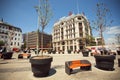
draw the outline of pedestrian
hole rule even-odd
[[[6,53],[7,51],[5,46],[3,46],[2,50],[2,54]]]

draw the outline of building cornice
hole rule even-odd
[[[20,32],[22,32],[21,28],[16,27],[10,24],[0,21],[0,25],[5,25],[7,28],[7,26],[12,27],[16,29],[20,30]]]

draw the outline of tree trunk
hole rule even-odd
[[[42,28],[41,39],[41,47],[42,53],[41,53],[43,57],[43,30]]]
[[[37,31],[37,47],[36,45],[37,49],[37,57],[39,53],[39,28]]]
[[[103,55],[104,53],[104,40],[102,28],[102,25],[100,25],[100,34],[102,43]]]

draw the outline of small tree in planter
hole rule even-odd
[[[51,54],[52,53],[52,49],[49,49],[48,52],[48,54]]]
[[[96,6],[96,17],[94,21],[93,20],[93,25],[94,27],[93,28],[99,32],[101,39],[102,48],[104,49],[104,43],[105,45],[104,38],[103,32],[107,30],[108,26],[109,28],[112,23],[114,21],[110,19],[111,15],[111,13],[109,9],[108,9],[104,3],[97,3]],[[103,53],[104,55],[104,51],[103,49]]]
[[[118,47],[117,54],[120,55],[120,47]]]
[[[68,54],[71,54],[71,50],[68,50]]]
[[[52,53],[55,54],[56,52],[56,50],[52,50]]]
[[[82,50],[82,53],[84,57],[88,57],[89,55],[89,50],[87,48],[84,48],[83,52]]]
[[[14,38],[15,34],[14,30],[13,28],[11,33],[11,31],[7,31],[9,32],[4,34],[7,34],[7,40],[4,41],[4,50],[6,50],[2,53],[5,53],[3,55],[3,59],[11,59],[13,54],[13,52],[10,46],[13,38]]]
[[[77,52],[79,55],[80,51],[80,50],[78,50]]]
[[[43,31],[45,27],[48,23],[51,17],[51,11],[50,7],[48,3],[48,0],[40,0],[40,2],[39,6],[37,6],[35,7],[38,13],[38,28],[37,32],[38,36],[37,34],[37,56],[34,56],[30,58],[31,65],[32,69],[32,71],[35,77],[44,77],[49,75],[49,72],[51,64],[53,58],[51,56],[43,55]],[[40,55],[38,54],[39,52],[38,53],[39,47],[39,27],[40,25],[42,30],[41,37],[41,45],[42,55]]]
[[[120,54],[120,33],[116,33],[118,34],[115,34],[115,37],[116,41],[119,46],[117,52],[119,56]]]

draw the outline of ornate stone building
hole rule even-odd
[[[61,50],[62,51],[67,52],[69,50],[74,51],[78,51],[82,50],[86,47],[87,43],[88,40],[91,35],[92,37],[91,28],[89,22],[86,17],[82,14],[79,14],[75,15],[73,14],[66,17],[62,17],[60,20],[59,18],[59,21],[54,24],[52,37],[53,49],[57,51]]]
[[[22,30],[19,28],[9,24],[2,21],[0,21],[0,41],[1,39],[4,43],[5,41],[5,46],[12,50],[14,48],[19,48],[20,50],[22,43]]]

